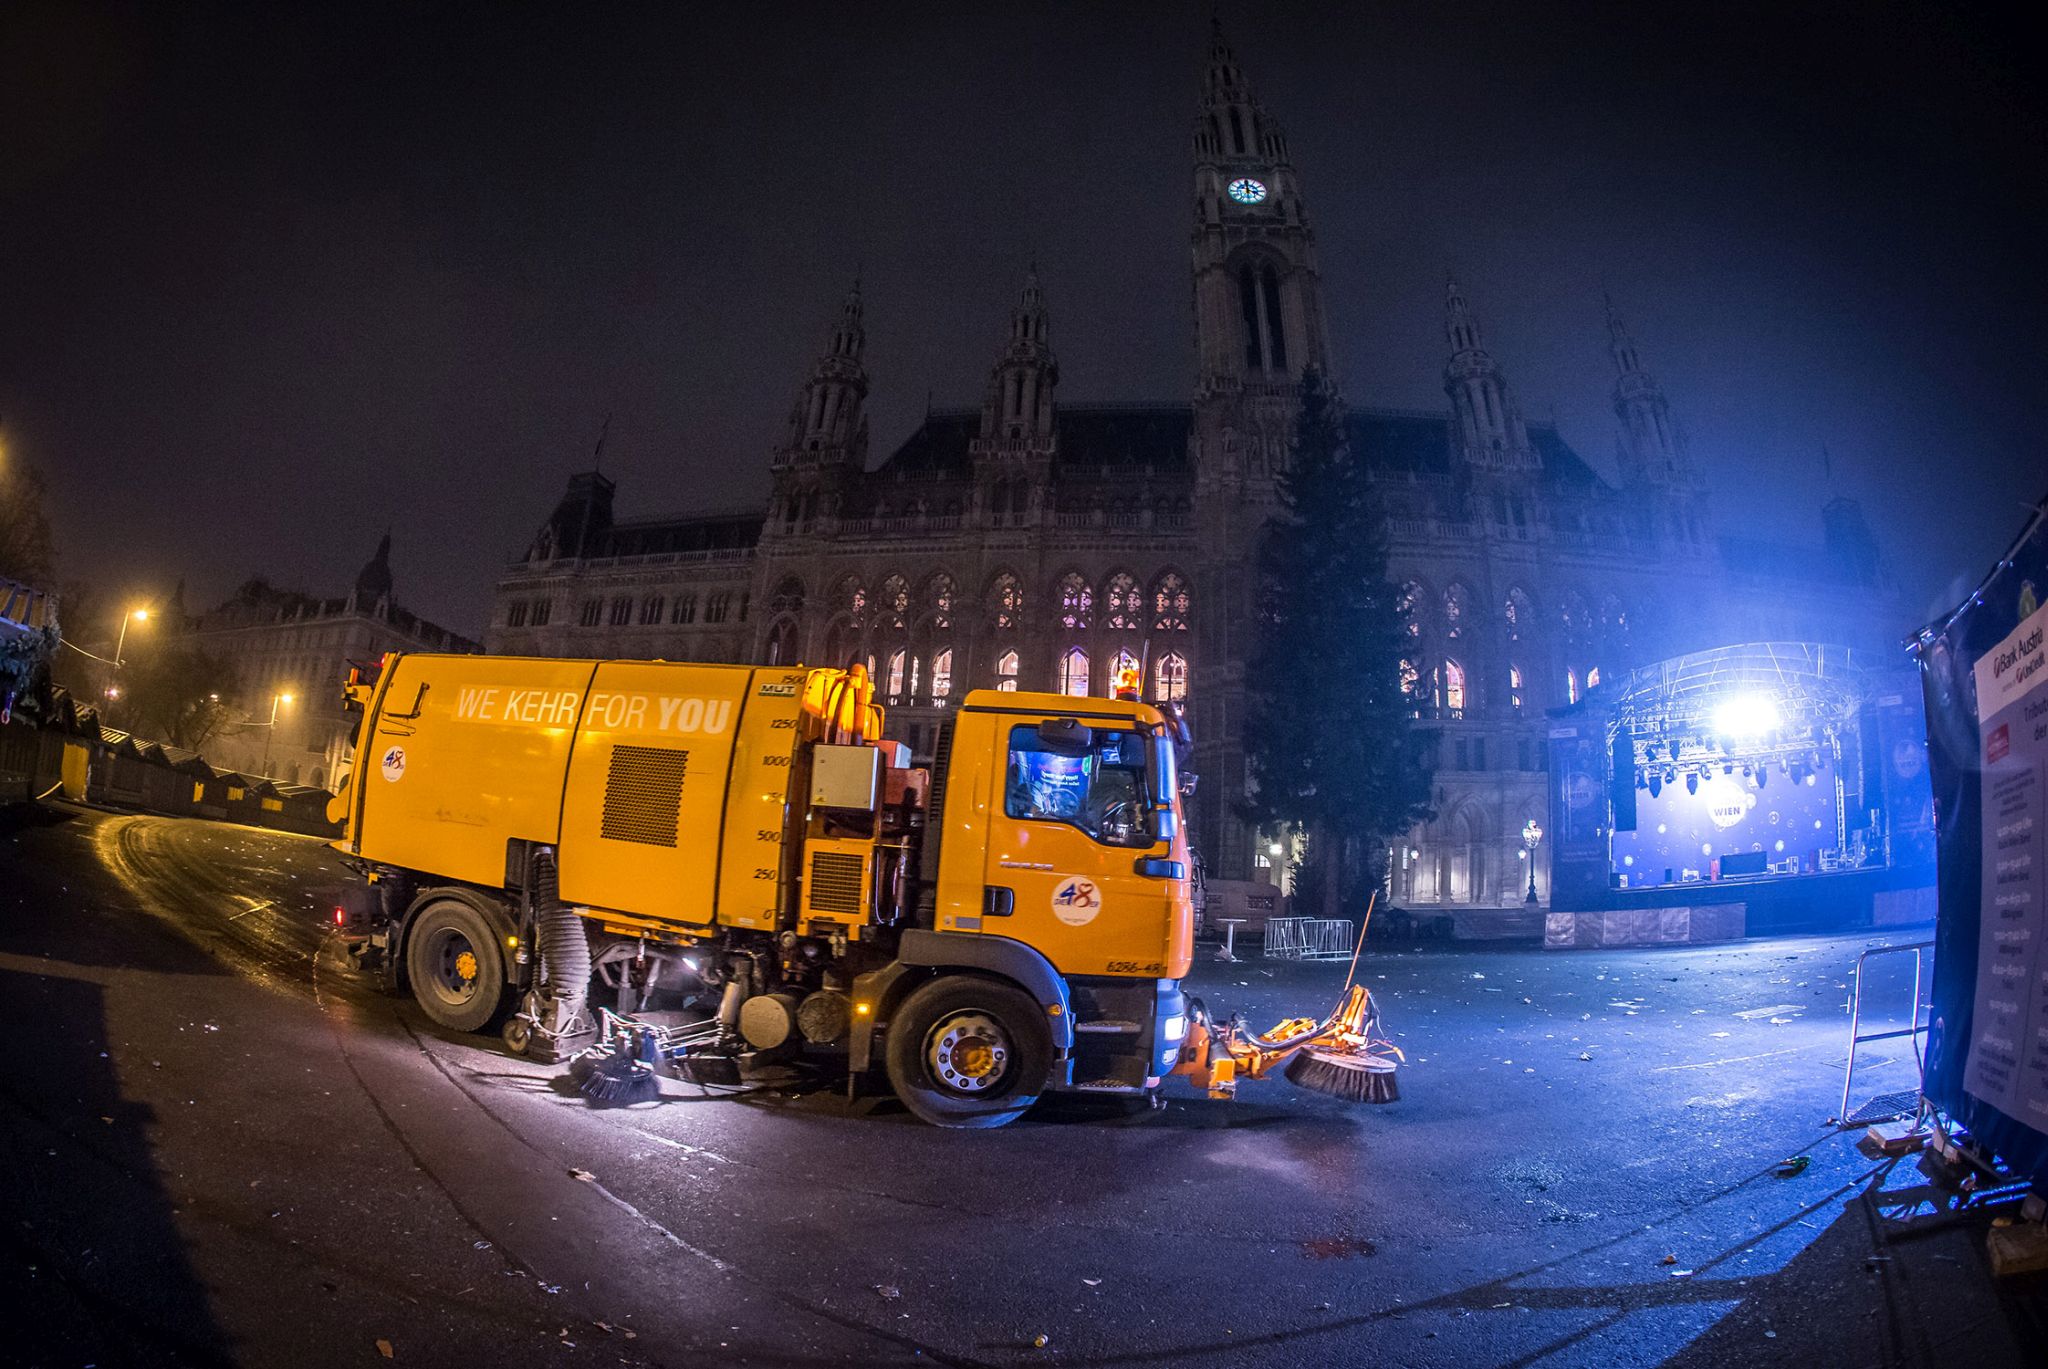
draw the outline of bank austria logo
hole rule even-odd
[[[405,772],[407,757],[403,747],[395,745],[387,750],[381,759],[380,767],[383,778],[388,782],[397,782]]]
[[[1068,926],[1083,926],[1092,921],[1102,909],[1102,900],[1099,888],[1092,880],[1078,876],[1071,876],[1062,880],[1052,894],[1051,907],[1056,917]]]

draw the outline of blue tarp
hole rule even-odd
[[[2048,598],[2048,498],[2043,499],[2016,543],[1974,594],[1948,618],[1921,631],[1916,646],[1922,672],[1937,828],[1939,900],[1925,1094],[2017,1174],[2048,1184],[2048,674],[2041,638]]]

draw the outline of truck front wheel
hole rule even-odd
[[[896,1012],[887,1030],[886,1066],[892,1088],[913,1114],[931,1125],[956,1128],[989,1128],[1015,1120],[1035,1102],[1050,1078],[1052,1047],[1040,1008],[1028,995],[1010,984],[972,976],[954,975],[934,979],[915,990]]]
[[[416,917],[407,936],[406,959],[408,977],[416,1000],[434,1021],[452,1030],[469,1032],[482,1029],[497,1015],[506,989],[503,963],[493,930],[475,909],[456,899],[442,899],[427,906]]]

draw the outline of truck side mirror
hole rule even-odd
[[[1036,730],[1039,742],[1055,754],[1076,757],[1086,756],[1092,750],[1092,730],[1073,718],[1060,718],[1041,721]]]

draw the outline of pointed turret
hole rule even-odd
[[[373,558],[360,569],[355,586],[355,600],[359,608],[369,609],[391,598],[393,591],[393,579],[389,561],[392,538],[388,530],[382,535]]]
[[[1499,470],[1535,469],[1540,463],[1529,440],[1520,407],[1493,357],[1485,350],[1481,328],[1455,279],[1447,279],[1445,335],[1452,352],[1445,368],[1445,390],[1452,403],[1456,444],[1463,458],[1474,465]]]
[[[1058,379],[1058,363],[1049,345],[1048,314],[1034,264],[1027,277],[1018,305],[1013,309],[1008,342],[991,371],[980,434],[983,441],[1051,441],[1054,428],[1054,392]]]
[[[1628,483],[1667,483],[1691,475],[1684,439],[1669,411],[1668,401],[1655,378],[1642,367],[1636,345],[1611,297],[1605,299],[1610,352],[1618,374],[1613,393],[1613,409],[1621,425],[1617,465]]]
[[[864,403],[869,383],[862,364],[865,344],[863,299],[858,279],[846,297],[826,351],[818,358],[812,373],[792,411],[787,442],[776,461],[777,466],[849,463],[857,468],[864,466],[867,431]]]

